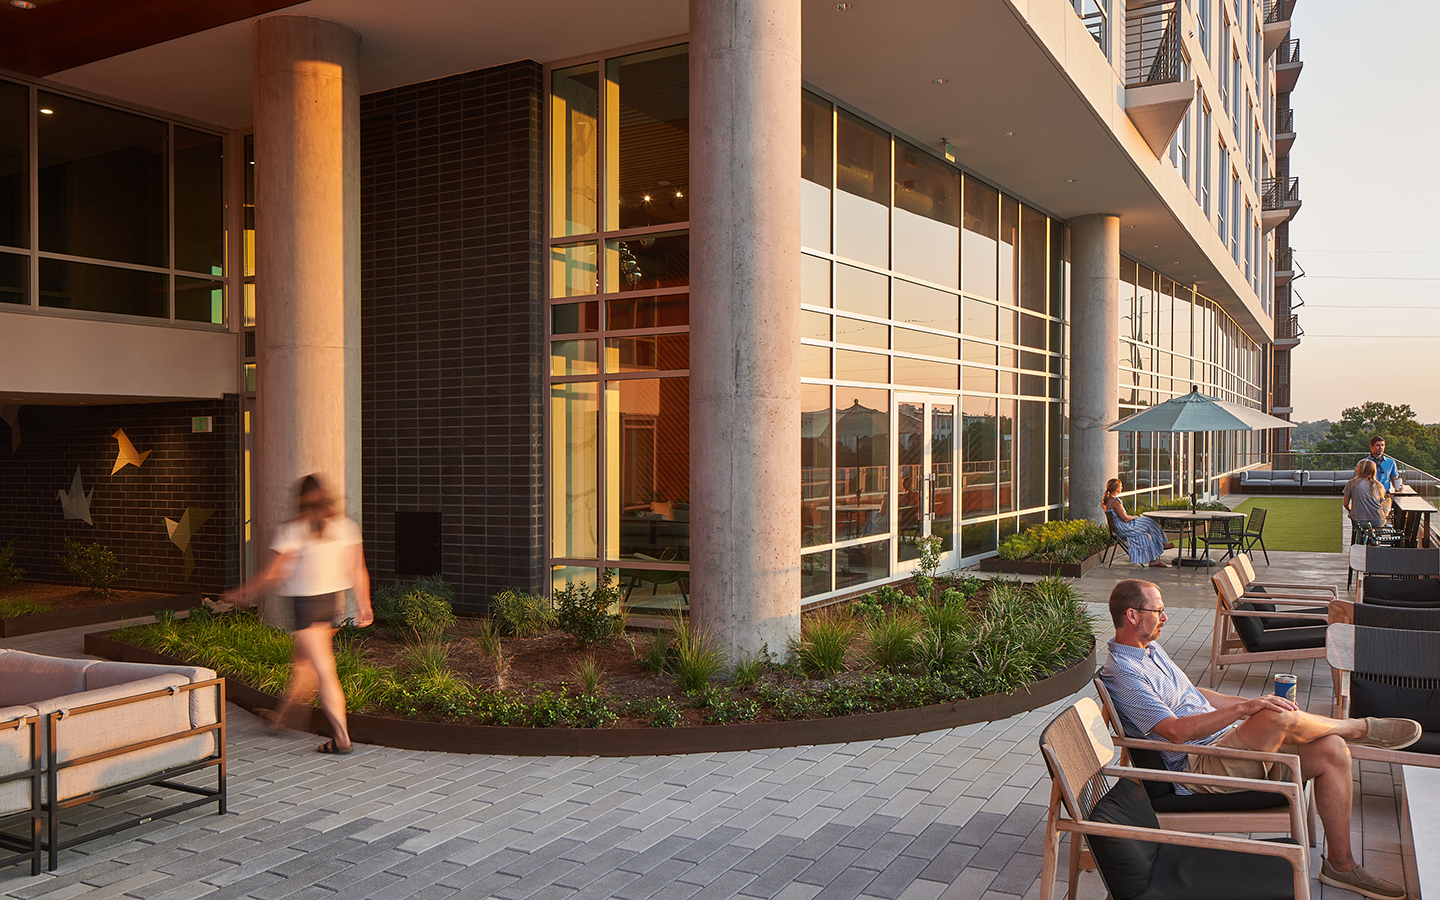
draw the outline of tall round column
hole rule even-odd
[[[1119,217],[1112,215],[1095,214],[1071,219],[1071,380],[1069,474],[1070,518],[1088,518],[1104,524],[1100,503],[1106,481],[1115,475],[1118,463],[1118,435],[1106,429],[1118,418],[1119,398],[1118,369],[1119,339]]]
[[[799,0],[690,0],[691,220],[691,595],[694,620],[733,654],[768,648],[782,653],[787,637],[798,632],[800,601],[800,316],[800,90],[801,10]]]
[[[360,283],[358,34],[342,24],[313,17],[282,15],[258,19],[253,26],[255,53],[255,131],[257,438],[256,534],[262,557],[276,525],[294,516],[296,482],[307,473],[321,473],[333,494],[343,494],[348,514],[360,518]]]

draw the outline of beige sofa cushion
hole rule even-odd
[[[62,763],[153,739],[175,735],[190,730],[190,692],[167,694],[94,712],[70,713],[57,720],[55,735],[58,761]],[[63,800],[153,774],[171,766],[202,760],[216,751],[216,735],[212,732],[59,770],[58,795]],[[190,683],[190,678],[178,673],[158,676],[36,702],[35,709],[42,714],[58,710],[71,710]]]
[[[216,679],[216,673],[212,669],[196,666],[184,666],[105,661],[99,661],[85,671],[86,688],[93,689],[105,688],[152,677],[179,674],[192,683]],[[189,692],[191,727],[213,724],[218,721],[217,712],[216,688],[208,688]]]
[[[0,655],[0,706],[32,705],[39,700],[86,690],[85,672],[97,661],[57,658],[12,650]]]
[[[30,767],[31,745],[31,727],[23,725],[18,728],[9,728],[4,724],[36,715],[35,709],[27,706],[12,706],[0,710],[0,775],[9,775],[24,771]],[[0,816],[6,815],[28,809],[31,803],[31,786],[29,780],[19,780],[0,784]]]

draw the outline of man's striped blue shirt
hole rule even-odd
[[[1108,643],[1109,657],[1099,673],[1116,706],[1128,736],[1160,741],[1166,739],[1152,731],[1156,724],[1173,716],[1179,718],[1209,712],[1215,709],[1157,643],[1152,641],[1145,649],[1118,643],[1113,639]],[[1161,751],[1167,770],[1186,772],[1188,761],[1184,752]],[[1187,742],[1200,745],[1212,744],[1229,729],[1223,729],[1207,737]],[[1184,791],[1177,784],[1177,792]]]

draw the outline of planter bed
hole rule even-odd
[[[198,593],[191,593],[65,609],[42,613],[33,613],[0,620],[0,638],[43,632],[116,621],[123,619],[146,617],[165,610],[178,612],[201,606],[205,595]]]
[[[833,718],[667,728],[531,728],[451,724],[352,714],[348,718],[352,740],[402,749],[523,756],[646,756],[706,752],[722,752],[849,742],[923,733],[979,722],[1000,720],[1051,703],[1085,688],[1095,672],[1096,652],[1093,647],[1089,657],[1023,690],[924,707]],[[165,655],[112,640],[107,632],[85,635],[85,653],[119,661],[173,664],[178,661]],[[273,707],[276,698],[227,677],[227,698],[248,711]],[[315,709],[309,730],[319,734],[327,731],[323,714]]]
[[[1060,563],[1026,559],[1018,560],[1005,560],[998,557],[989,557],[980,561],[979,568],[981,572],[1042,576],[1054,576],[1079,578],[1097,565],[1104,555],[1104,551],[1092,555],[1078,563]]]

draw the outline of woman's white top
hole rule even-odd
[[[355,566],[354,548],[362,543],[360,529],[350,518],[341,516],[327,520],[323,532],[314,534],[306,522],[298,520],[288,522],[280,526],[270,548],[280,555],[296,554],[295,562],[279,587],[282,596],[303,597],[332,593],[353,587]]]

